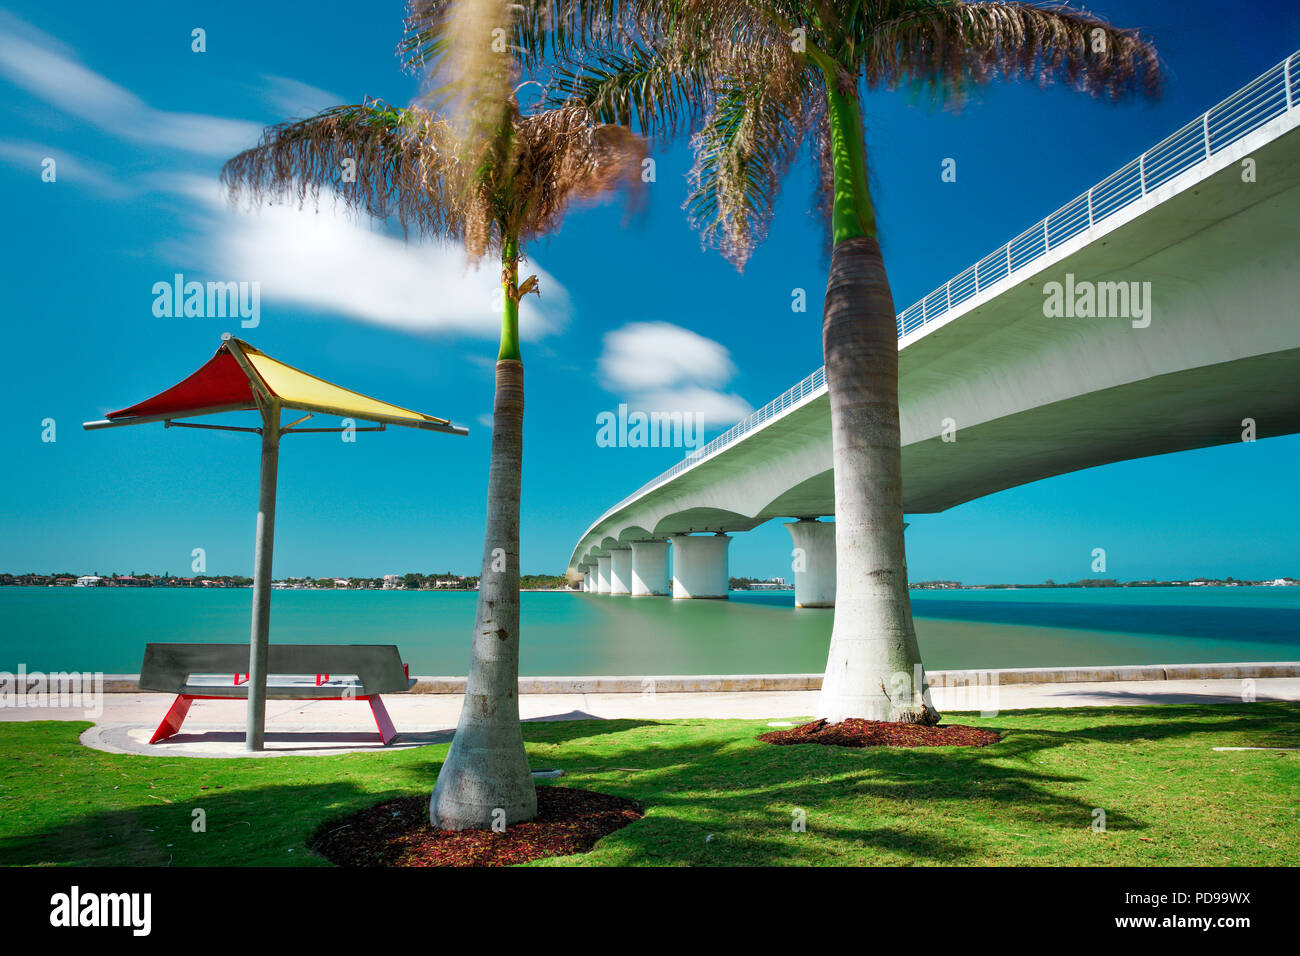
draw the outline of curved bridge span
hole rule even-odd
[[[1298,52],[898,315],[905,511],[929,513],[1042,478],[1123,460],[1241,441],[1248,418],[1259,438],[1300,432],[1300,56]],[[795,574],[798,605],[829,605],[834,601],[834,523],[808,520],[834,515],[829,404],[821,369],[608,510],[579,539],[570,558],[569,578],[602,593],[726,597],[728,535],[776,518],[805,519],[788,527],[808,560]],[[669,584],[667,548],[673,541],[673,573]]]

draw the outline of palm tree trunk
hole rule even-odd
[[[524,398],[523,365],[518,353],[517,256],[512,242],[503,256],[505,297],[501,351],[497,364],[486,526],[471,661],[464,702],[453,742],[438,777],[429,805],[432,825],[453,830],[504,826],[529,820],[537,814],[536,794],[521,733],[518,698],[519,617],[519,528]]]
[[[848,718],[930,722],[938,717],[926,706],[924,674],[910,609],[903,531],[901,448],[898,403],[898,360],[895,310],[875,230],[866,177],[860,113],[856,97],[828,80],[835,187],[832,224],[834,241],[823,319],[823,346],[831,411],[836,517],[837,592],[832,636],[817,715],[835,723]]]

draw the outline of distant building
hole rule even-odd
[[[334,586],[337,588],[347,588],[349,585],[349,579],[343,578],[334,578]]]
[[[77,578],[76,587],[91,587],[98,586],[102,580],[101,576],[93,575],[84,575]]]
[[[385,574],[383,577],[383,589],[400,589],[403,585],[403,580],[402,576],[395,574]]]

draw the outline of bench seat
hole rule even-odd
[[[383,743],[387,745],[397,735],[379,693],[405,693],[414,685],[395,645],[271,645],[268,649],[266,698],[280,700],[356,700],[369,702]],[[177,697],[149,743],[168,739],[178,733],[194,699],[247,699],[249,648],[244,644],[148,643],[138,684],[141,690],[175,693]]]

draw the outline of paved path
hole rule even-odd
[[[103,715],[88,715],[76,708],[0,708],[0,720],[95,720],[97,724],[82,736],[83,743],[106,751],[167,756],[248,757],[243,748],[244,701],[195,701],[182,735],[152,747],[146,742],[172,700],[170,694],[105,694]],[[790,721],[808,717],[815,711],[817,691],[732,693],[578,694],[536,694],[520,696],[521,715],[525,720],[731,718]],[[1229,703],[1242,701],[1243,681],[1236,679],[1216,679],[1002,685],[982,698],[976,689],[937,688],[932,692],[939,711],[1189,703]],[[359,702],[312,701],[268,701],[265,756],[320,755],[381,749],[366,704]],[[461,707],[460,695],[389,695],[384,700],[400,736],[391,747],[410,747],[449,740]],[[1253,682],[1256,700],[1300,701],[1300,678],[1258,678]]]

